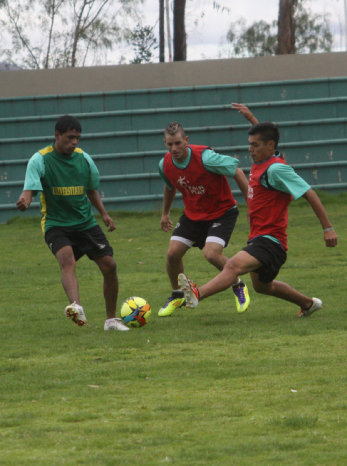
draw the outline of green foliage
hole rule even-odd
[[[330,52],[331,50],[333,40],[329,25],[328,16],[326,15],[313,15],[310,11],[304,8],[303,2],[299,2],[296,17],[295,15],[296,41],[295,45],[297,53],[307,53],[326,52]]]
[[[153,27],[147,26],[142,26],[139,24],[137,24],[136,28],[128,33],[127,38],[127,43],[132,46],[135,56],[131,63],[136,64],[144,63],[148,63],[152,61],[153,57],[153,51],[158,48],[157,41],[153,31]]]
[[[227,35],[227,40],[233,44],[233,54],[236,56],[246,56],[244,55],[254,56],[273,55],[275,52],[277,41],[276,33],[274,34],[277,22],[269,24],[262,20],[255,22],[251,27],[246,27],[243,19],[232,24],[232,25]]]
[[[319,223],[305,201],[293,203],[290,210],[289,255],[279,277],[306,293],[323,298],[324,308],[308,319],[296,319],[297,307],[287,302],[255,294],[250,288],[251,308],[239,316],[234,309],[234,298],[230,290],[203,301],[196,310],[179,310],[169,318],[159,318],[156,313],[171,291],[165,270],[165,254],[170,236],[159,229],[160,213],[114,214],[117,230],[108,235],[117,259],[120,283],[119,305],[127,297],[136,294],[148,299],[152,306],[152,319],[145,327],[127,332],[107,333],[103,331],[104,313],[101,276],[95,264],[83,257],[77,267],[81,295],[89,325],[81,329],[64,317],[63,310],[67,302],[60,283],[58,265],[43,240],[38,219],[18,218],[0,227],[1,268],[0,273],[0,305],[1,345],[0,368],[0,464],[139,465],[177,464],[182,465],[298,465],[344,465],[347,435],[345,391],[346,381],[346,302],[345,298],[346,260],[346,196],[334,197],[326,195],[324,200],[329,216],[341,238],[340,245],[334,249],[325,248]],[[185,263],[186,271],[199,285],[213,277],[217,271],[203,258],[201,251],[194,248],[186,254]],[[241,213],[226,254],[231,255],[245,245],[248,229],[245,207],[241,207]],[[174,211],[171,218],[176,221],[180,212]]]
[[[227,40],[231,43],[232,51],[232,55],[240,57],[247,56],[256,56],[275,55],[277,46],[277,21],[269,23],[263,20],[254,22],[251,26],[246,26],[246,22],[242,19],[232,23],[227,34]],[[327,14],[323,15],[315,14],[310,10],[305,8],[304,0],[299,2],[295,11],[295,47],[296,53],[304,53],[327,52],[331,51],[333,39],[331,33]]]

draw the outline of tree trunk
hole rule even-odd
[[[165,59],[165,43],[164,24],[165,24],[164,17],[164,0],[159,0],[159,61],[164,63]]]
[[[295,54],[295,25],[294,16],[297,0],[279,0],[278,32],[278,41],[276,54]]]
[[[185,19],[185,8],[186,0],[174,0],[174,11],[173,15],[174,29],[174,61],[186,61],[186,42]]]

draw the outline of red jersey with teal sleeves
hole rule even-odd
[[[270,188],[268,189],[261,184],[260,180],[270,165],[274,163],[286,163],[281,157],[273,157],[262,163],[252,165],[249,178],[248,195],[248,201],[247,201],[250,218],[250,229],[249,240],[258,236],[269,235],[274,237],[279,240],[283,247],[287,250],[287,239],[288,207],[292,199],[292,195]]]
[[[236,201],[233,196],[226,176],[212,173],[206,170],[203,165],[202,158],[202,152],[210,147],[197,145],[189,145],[191,152],[191,159],[189,165],[184,169],[177,168],[173,162],[170,152],[165,154],[163,167],[164,175],[172,185],[182,193],[183,200],[185,208],[185,215],[193,221],[210,220],[220,217],[228,210],[236,205]]]

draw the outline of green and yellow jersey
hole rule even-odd
[[[96,190],[99,186],[99,173],[95,164],[89,155],[79,148],[75,149],[71,155],[62,155],[56,152],[53,144],[34,154],[29,160],[25,177],[24,190],[31,190],[35,192],[41,192],[41,222],[43,233],[53,227],[66,227],[81,230],[89,229],[97,224],[90,202],[87,195],[87,190]]]

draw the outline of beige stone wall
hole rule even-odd
[[[97,92],[133,89],[142,89],[222,84],[316,78],[347,76],[347,52],[342,52],[333,53],[298,55],[288,55],[239,59],[228,59],[154,64],[109,66],[47,70],[0,71],[0,97],[6,97]]]

